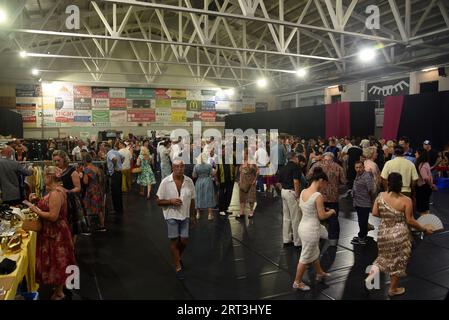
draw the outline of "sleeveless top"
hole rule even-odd
[[[71,175],[75,170],[75,168],[71,166],[69,166],[64,172],[61,176],[61,180],[63,184],[63,187],[68,190],[72,190],[75,187],[73,183]]]

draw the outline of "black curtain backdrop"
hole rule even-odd
[[[286,133],[306,138],[325,137],[326,128],[325,119],[325,105],[320,106],[304,107],[282,110],[232,115],[228,115],[225,120],[225,129],[240,129],[245,130],[250,128],[255,129],[276,129],[281,133]],[[350,102],[350,117],[351,121],[350,126],[351,136],[367,137],[375,134],[375,113],[374,111],[376,102]]]
[[[229,115],[225,117],[225,129],[240,129],[244,130],[249,129],[253,129],[257,131],[259,129],[264,129],[268,130],[273,129],[277,129],[279,133],[286,133],[291,134],[305,138],[310,138],[319,136],[324,137],[325,133],[325,106],[315,106],[311,107],[304,107],[291,109],[252,113]]]
[[[413,148],[421,148],[423,141],[427,139],[431,141],[435,149],[440,150],[449,142],[449,91],[437,93],[427,93],[405,96],[398,133],[398,139],[402,136],[407,136],[411,141]]]
[[[350,102],[350,135],[353,137],[357,137],[364,138],[375,134],[375,113],[376,101],[368,101],[366,102]]]
[[[15,138],[23,138],[23,127],[22,116],[17,113],[4,108],[0,107],[0,135],[7,136],[11,135]]]

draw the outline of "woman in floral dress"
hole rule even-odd
[[[141,147],[140,154],[137,160],[137,166],[141,168],[141,171],[138,176],[137,182],[140,186],[140,195],[144,196],[144,191],[145,185],[147,188],[147,199],[150,199],[152,185],[156,184],[156,180],[153,172],[151,167],[152,161],[150,154],[149,149],[145,147]]]

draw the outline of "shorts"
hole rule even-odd
[[[189,236],[189,217],[184,220],[170,219],[166,220],[168,231],[168,238],[171,239],[178,239],[179,237],[184,238],[188,238]]]

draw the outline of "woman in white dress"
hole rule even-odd
[[[311,288],[302,282],[302,277],[308,265],[313,264],[316,272],[316,280],[320,281],[324,278],[331,275],[324,272],[321,267],[319,259],[320,253],[319,247],[320,235],[320,220],[325,220],[335,214],[334,209],[327,211],[325,210],[323,197],[319,191],[324,187],[328,180],[327,176],[320,167],[314,169],[313,174],[310,180],[310,187],[302,191],[300,198],[300,206],[302,213],[302,218],[298,230],[302,245],[301,255],[298,263],[296,276],[293,284],[293,288],[303,291],[307,291]]]

